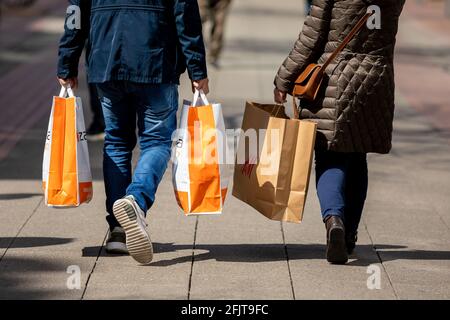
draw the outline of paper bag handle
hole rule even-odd
[[[278,107],[276,109],[274,108],[271,113],[271,116],[277,117],[280,111],[285,109],[283,104],[277,104],[274,106]]]
[[[194,95],[193,104],[194,108],[196,106],[205,106],[210,104],[203,90],[198,90],[196,88]],[[200,99],[202,102],[202,104],[198,105]]]
[[[294,98],[293,109],[294,115],[294,119],[300,119],[300,113],[298,108],[295,102],[295,96]]]
[[[70,85],[67,85],[67,87],[63,86],[62,85],[61,90],[59,96],[59,97],[64,98],[67,96],[72,97],[74,97],[74,93]]]
[[[271,116],[276,117],[279,115],[280,111],[284,111],[285,109],[285,108],[284,104],[275,104],[276,108],[273,108],[271,112]],[[298,111],[294,106],[294,119],[299,119],[300,116]],[[284,112],[283,113],[284,115]]]

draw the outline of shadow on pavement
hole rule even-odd
[[[59,245],[66,244],[74,241],[76,239],[70,238],[63,238],[41,237],[16,237],[18,238],[10,237],[0,237],[0,248],[24,248],[41,247]]]
[[[202,261],[212,259],[219,261],[256,263],[258,262],[286,260],[285,250],[283,245],[257,244],[244,244],[240,245],[200,245],[196,246],[195,250],[207,250],[210,252],[198,254],[194,256],[194,261]],[[408,248],[403,246],[389,245],[377,245],[377,253],[381,256],[383,261],[397,260],[401,259],[420,260],[450,260],[450,251],[444,251],[406,250],[397,250]],[[319,244],[288,244],[287,248],[289,260],[325,259],[325,254],[326,246]],[[352,256],[349,265],[360,266],[366,266],[370,264],[379,262],[372,254],[368,256],[368,251],[373,253],[374,249],[371,245],[363,245],[357,247],[355,255]],[[155,262],[149,266],[169,266],[174,264],[192,261],[192,255],[183,257]],[[192,248],[189,246],[179,246],[171,244],[162,244],[154,243],[156,253],[187,249]]]
[[[71,292],[65,286],[65,281],[61,281],[61,285],[52,287],[40,285],[36,275],[39,275],[62,272],[66,271],[67,265],[61,262],[57,262],[47,259],[33,259],[18,257],[8,257],[8,263],[4,266],[15,266],[11,268],[4,267],[0,269],[0,300],[25,299],[43,299],[61,296],[65,293]],[[65,279],[65,273],[62,279]]]
[[[106,256],[110,257],[117,256],[126,256],[129,254],[114,254],[114,255],[106,253],[106,252],[102,246],[92,246],[90,247],[86,247],[82,249],[82,257],[91,257]]]
[[[15,193],[11,194],[0,194],[0,201],[5,200],[17,200],[30,198],[34,197],[38,197],[44,195],[41,193]]]
[[[253,263],[286,260],[285,247],[281,244],[233,244],[229,245],[196,245],[194,250],[206,250],[206,253],[192,254],[168,260],[162,260],[153,262],[148,266],[164,267],[193,261],[199,261],[212,260],[230,262],[238,262]],[[376,253],[381,257],[382,261],[403,260],[450,260],[450,251],[412,250],[400,250],[408,248],[406,246],[392,245],[376,245]],[[321,244],[288,244],[287,248],[289,260],[297,260],[324,259],[326,246]],[[351,256],[348,265],[357,266],[367,266],[374,263],[378,263],[379,259],[374,254],[374,247],[370,245],[361,245],[356,248],[355,254]],[[193,245],[176,245],[172,243],[154,243],[154,250],[156,254],[186,250],[193,250]],[[89,257],[98,256],[99,252],[102,248],[99,245],[94,247],[87,247],[83,249],[83,257]],[[113,257],[102,250],[99,256]]]

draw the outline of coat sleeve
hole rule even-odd
[[[199,80],[207,78],[206,55],[202,32],[202,25],[197,0],[174,0],[174,12],[176,27],[180,45],[185,59],[190,79],[195,80]]]
[[[280,67],[274,82],[275,86],[281,91],[291,93],[293,89],[295,81],[302,71],[311,63],[317,62],[321,55],[327,40],[328,33],[330,29],[331,13],[334,0],[313,0],[311,10],[305,21],[303,28],[293,48],[288,56]]]
[[[59,44],[58,64],[57,73],[58,77],[66,79],[78,76],[78,66],[80,57],[89,35],[90,23],[91,0],[69,0],[69,6],[74,6],[71,10],[67,10],[66,19],[65,17],[64,33]]]

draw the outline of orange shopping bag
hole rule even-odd
[[[224,121],[220,104],[210,104],[202,91],[196,91],[192,105],[188,100],[183,103],[179,129],[176,134],[176,144],[173,150],[173,166],[172,170],[173,178],[173,184],[177,201],[179,205],[187,215],[214,214],[221,214],[228,187],[229,175],[224,161],[227,146]]]
[[[74,96],[72,89],[62,87],[59,97],[53,97],[53,103],[49,123],[45,146],[43,164],[43,187],[45,191],[45,202],[47,206],[64,207],[73,207],[90,201],[93,193],[92,182],[85,126],[81,99]]]

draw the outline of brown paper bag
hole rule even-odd
[[[275,220],[298,223],[302,221],[311,170],[316,133],[317,124],[311,121],[290,119],[286,116],[283,106],[275,105],[263,105],[247,101],[236,159],[234,176],[233,195],[254,208],[268,218]]]

